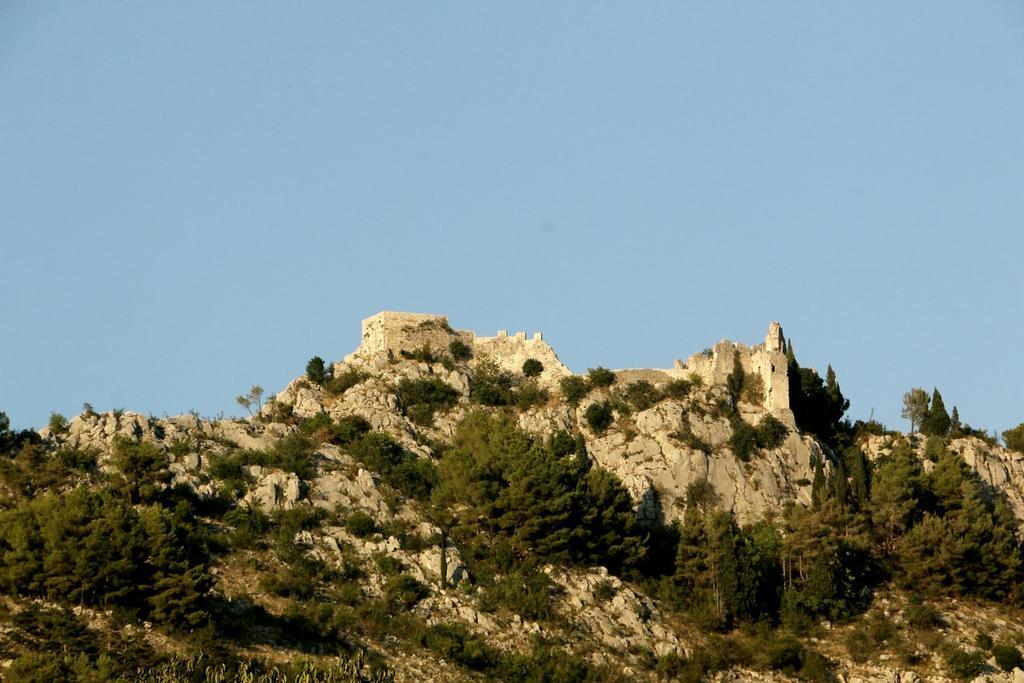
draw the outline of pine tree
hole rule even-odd
[[[906,393],[903,398],[903,407],[901,411],[901,417],[910,421],[910,433],[913,434],[916,427],[920,425],[923,418],[927,415],[929,408],[929,401],[927,393],[923,389],[915,387]]]

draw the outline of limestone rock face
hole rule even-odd
[[[302,484],[295,474],[283,472],[279,470],[266,470],[259,466],[249,466],[249,474],[258,481],[257,485],[248,492],[243,500],[247,503],[269,513],[280,509],[291,509],[297,504],[302,494]]]

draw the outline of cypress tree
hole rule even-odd
[[[932,395],[930,406],[927,413],[921,423],[920,431],[926,435],[941,436],[946,436],[950,431],[951,423],[951,419],[945,408],[943,400],[939,391],[935,388]]]
[[[950,436],[957,437],[961,435],[962,426],[957,407],[954,405],[950,420]]]
[[[820,510],[827,496],[826,487],[827,483],[820,460],[816,460],[814,467],[814,474],[811,494],[812,504],[815,509]]]

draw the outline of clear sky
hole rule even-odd
[[[772,320],[781,320],[803,366],[834,366],[855,418],[873,416],[901,429],[900,396],[912,386],[934,387],[975,427],[1003,430],[1024,420],[1024,5],[1018,1],[521,3],[1,1],[0,6],[0,406],[18,427],[42,426],[52,410],[77,415],[83,402],[156,414],[239,412],[233,398],[256,382],[273,392],[301,373],[312,354],[338,360],[358,345],[360,319],[384,309],[448,313],[453,326],[485,332],[541,329],[569,367],[664,367],[723,338],[757,344]]]

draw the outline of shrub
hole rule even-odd
[[[527,565],[509,574],[494,583],[486,592],[486,600],[490,600],[494,606],[501,606],[526,619],[539,621],[551,618],[554,614],[555,598],[562,592],[547,574],[532,565]]]
[[[844,639],[844,644],[849,655],[852,660],[857,663],[862,663],[868,660],[875,652],[875,644],[867,632],[862,627],[849,632]]]
[[[478,360],[470,381],[470,398],[477,403],[490,406],[503,406],[512,404],[514,400],[513,393],[516,383],[515,378],[509,373],[499,368],[493,360],[486,358]]]
[[[993,649],[994,642],[991,636],[988,633],[980,632],[975,635],[975,643],[977,647],[983,650],[990,651]]]
[[[548,391],[540,387],[533,381],[527,381],[514,392],[514,400],[517,407],[521,410],[526,410],[533,406],[546,403],[549,398]]]
[[[335,422],[331,430],[331,441],[336,444],[345,445],[352,443],[370,431],[371,426],[368,421],[361,417],[355,416],[344,416]]]
[[[746,463],[757,448],[757,430],[745,422],[742,418],[735,417],[731,420],[732,428],[732,433],[729,439],[729,445],[736,457]]]
[[[969,680],[985,671],[985,659],[983,653],[977,650],[969,652],[954,646],[944,648],[943,656],[949,675],[962,680]]]
[[[437,377],[415,379],[404,378],[399,382],[397,393],[401,404],[404,408],[407,416],[418,424],[426,426],[432,425],[435,412],[449,409],[457,403],[459,394],[455,389]]]
[[[662,395],[654,385],[645,380],[639,380],[630,384],[625,391],[625,398],[636,410],[641,411],[651,408],[661,400]]]
[[[535,377],[540,375],[544,368],[543,364],[538,360],[534,358],[529,358],[522,364],[522,372],[527,377]]]
[[[604,433],[613,421],[613,412],[609,402],[596,402],[589,405],[584,412],[584,417],[591,430],[600,435]]]
[[[398,609],[406,611],[412,608],[421,600],[429,595],[429,589],[423,584],[410,575],[402,573],[389,578],[384,587],[385,602],[392,611]]]
[[[335,396],[343,394],[350,388],[363,381],[367,376],[355,369],[349,369],[327,380],[323,387],[326,392]]]
[[[789,433],[788,427],[774,416],[765,414],[761,419],[756,429],[756,442],[758,447],[764,449],[771,449],[779,447],[783,444]]]
[[[908,602],[908,604],[902,611],[905,622],[912,628],[926,630],[936,629],[945,626],[945,621],[939,611],[933,607],[924,603],[919,596],[912,596]]]
[[[378,528],[375,519],[363,511],[358,511],[351,514],[345,521],[345,529],[350,533],[359,538],[365,538],[375,533]]]
[[[430,364],[436,363],[440,360],[440,356],[434,351],[428,343],[411,351],[404,349],[400,351],[400,355],[405,359]]]
[[[1011,671],[1015,668],[1024,668],[1024,657],[1018,648],[1008,644],[1000,643],[992,646],[991,651],[995,659],[996,663],[1002,670],[1007,672]]]
[[[49,419],[48,425],[51,435],[61,435],[67,432],[69,425],[67,418],[58,412],[52,412]]]
[[[563,378],[560,382],[560,388],[563,396],[568,403],[573,406],[578,405],[581,400],[589,393],[589,387],[585,379],[579,376],[574,375]]]
[[[370,432],[348,446],[350,454],[368,468],[379,473],[388,484],[407,496],[421,500],[426,499],[438,481],[436,469],[431,461],[418,458],[407,451],[386,434],[378,432]]]
[[[471,634],[465,625],[458,623],[440,623],[428,627],[420,641],[422,645],[442,658],[474,671],[485,671],[495,666],[501,655],[480,638]]]
[[[688,397],[693,387],[692,382],[686,379],[674,379],[663,386],[662,391],[665,396],[677,399],[682,399]]]
[[[449,347],[449,353],[453,360],[458,361],[466,361],[472,358],[472,349],[463,341],[457,339],[450,342]]]
[[[308,361],[306,368],[306,376],[309,381],[318,385],[322,385],[330,379],[331,374],[326,365],[323,359],[318,356],[315,356]]]
[[[606,368],[600,366],[596,368],[589,368],[587,374],[587,380],[591,388],[601,388],[611,386],[615,381],[616,377],[614,372]]]

